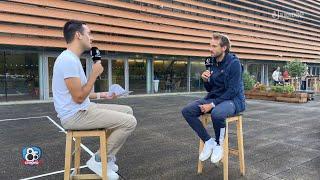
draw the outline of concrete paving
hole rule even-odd
[[[243,178],[239,172],[238,160],[234,157],[230,157],[229,179],[311,179],[320,180],[320,100],[316,96],[316,100],[305,104],[291,104],[265,101],[247,100],[248,107],[244,115],[244,131],[246,174]],[[180,112],[186,104],[203,96],[203,94],[193,94],[189,95],[177,95],[124,98],[111,101],[103,100],[98,103],[113,103],[129,105],[133,107],[138,123],[136,130],[129,138],[117,157],[122,179],[222,179],[222,166],[215,167],[210,161],[206,162],[203,174],[197,175],[196,170],[198,154],[198,138],[184,120]],[[33,104],[5,105],[0,106],[0,145],[1,149],[0,160],[0,179],[21,179],[51,173],[51,175],[44,176],[38,179],[62,179],[64,174],[60,172],[64,167],[65,134],[54,124],[47,117],[60,124],[58,120],[52,103]],[[30,145],[40,146],[43,152],[42,164],[38,166],[23,166],[21,152],[22,148]],[[82,143],[94,152],[98,149],[98,140],[94,138],[87,138]],[[231,146],[236,145],[235,126],[230,130]],[[82,166],[89,157],[88,153],[82,150]],[[82,172],[91,172],[86,167]],[[208,130],[213,134],[212,125]]]

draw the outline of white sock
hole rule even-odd
[[[212,138],[211,138],[204,143],[206,144],[214,144],[214,141],[216,141]]]
[[[221,128],[220,130],[220,134],[219,141],[220,146],[223,146],[225,134],[225,128]]]

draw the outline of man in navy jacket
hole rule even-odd
[[[211,155],[211,162],[216,163],[222,159],[223,153],[223,147],[222,149],[225,134],[226,120],[227,117],[235,115],[245,110],[245,103],[244,88],[242,76],[242,67],[237,56],[229,52],[231,46],[228,37],[222,34],[214,33],[210,43],[210,50],[213,61],[212,71],[207,70],[203,72],[201,76],[204,82],[204,86],[208,93],[206,97],[188,104],[182,111],[183,116],[191,127],[194,130],[204,143],[204,147],[198,158],[202,161],[206,161]],[[205,113],[210,113],[213,121],[213,125],[215,132],[215,138],[211,138],[199,119],[199,116]]]

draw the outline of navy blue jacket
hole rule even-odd
[[[242,73],[243,69],[237,56],[232,53],[227,53],[221,63],[217,62],[215,58],[213,61],[213,65],[212,70],[213,72],[210,77],[210,82],[205,82],[204,85],[208,93],[205,98],[208,102],[212,102],[217,105],[224,101],[228,100],[232,100],[234,102],[236,109],[236,114],[245,110],[245,105],[244,86],[243,82]]]

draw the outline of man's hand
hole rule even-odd
[[[115,93],[112,94],[112,96],[108,96],[108,92],[100,92],[100,98],[109,99],[116,99],[117,97]]]
[[[209,70],[207,70],[203,72],[201,76],[201,78],[202,78],[204,82],[208,82],[209,77],[210,78],[212,71],[211,74]]]
[[[213,108],[213,106],[210,102],[210,104],[207,104],[199,105],[200,109],[202,113],[206,113],[210,112]]]
[[[93,64],[92,70],[92,74],[96,79],[99,75],[100,76],[104,69],[102,65],[101,66],[101,61],[97,61],[97,62]]]

